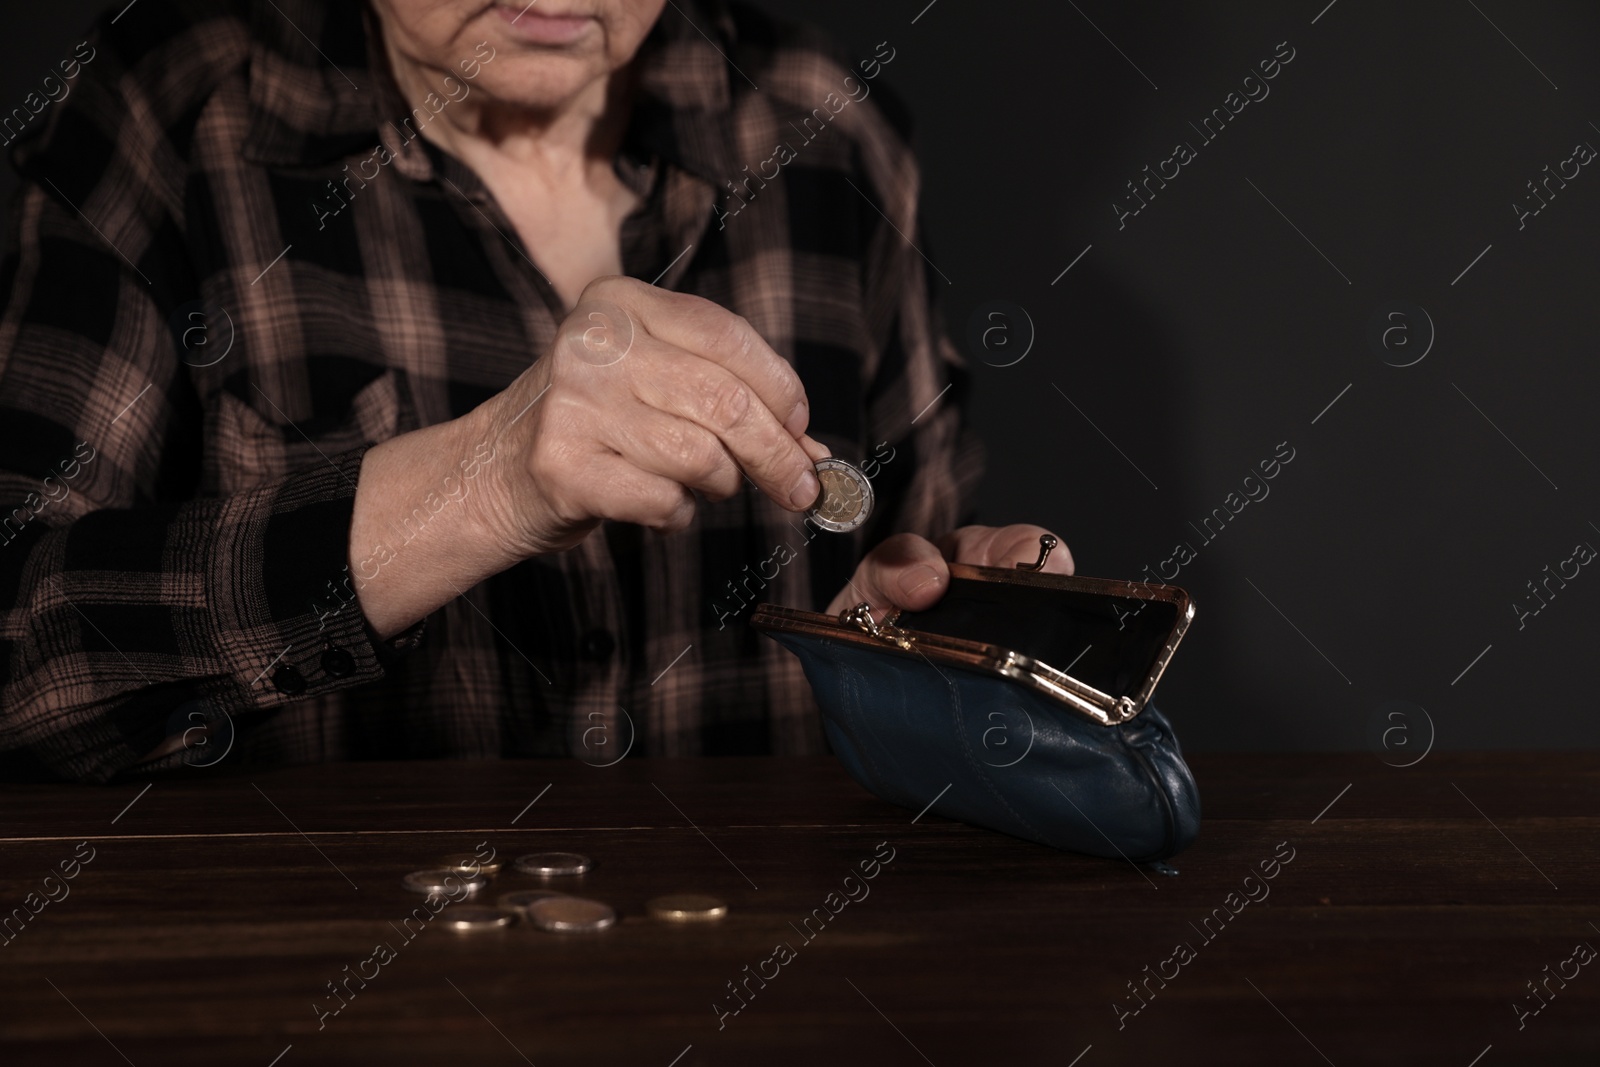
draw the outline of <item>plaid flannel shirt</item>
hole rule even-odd
[[[873,474],[879,509],[863,531],[820,535],[752,490],[700,509],[690,529],[667,536],[608,522],[572,551],[529,560],[473,588],[394,641],[377,642],[347,585],[351,507],[365,448],[403,432],[459,417],[506,386],[549,346],[565,309],[490,193],[471,170],[417,133],[437,108],[410,110],[387,70],[372,14],[354,0],[146,0],[96,25],[72,78],[11,150],[24,184],[13,205],[0,291],[0,772],[94,779],[193,761],[192,750],[146,761],[161,740],[204,720],[229,737],[229,760],[262,764],[421,757],[475,758],[575,754],[599,763],[631,754],[806,753],[825,749],[815,706],[794,658],[744,624],[755,601],[820,609],[844,584],[864,550],[895,531],[937,536],[966,518],[982,457],[961,416],[966,374],[940,323],[917,223],[919,177],[901,110],[876,79],[894,48],[854,58],[747,8],[686,0],[667,9],[636,58],[639,95],[615,170],[644,200],[621,230],[625,273],[738,311],[797,369],[812,402],[811,434]],[[492,53],[462,57],[462,85]]]

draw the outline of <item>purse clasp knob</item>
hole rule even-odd
[[[1055,535],[1046,533],[1039,537],[1040,549],[1038,560],[1031,564],[1019,562],[1015,564],[1015,569],[1031,571],[1041,571],[1045,565],[1047,559],[1052,550],[1057,546],[1058,540]]]

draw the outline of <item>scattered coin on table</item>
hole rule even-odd
[[[439,918],[447,928],[460,932],[473,932],[507,927],[514,921],[515,915],[496,907],[473,905],[457,905],[441,912]]]
[[[728,912],[726,903],[715,897],[703,894],[687,893],[661,896],[648,901],[646,907],[648,913],[654,918],[668,922],[683,923],[708,922],[718,920],[726,916]]]
[[[583,874],[593,866],[588,857],[580,854],[567,852],[548,852],[524,855],[517,858],[514,865],[517,872],[543,877],[569,876]]]
[[[464,874],[481,874],[491,878],[502,870],[502,864],[496,860],[483,861],[475,853],[459,853],[445,856],[440,866]]]
[[[488,884],[488,879],[481,875],[468,875],[449,868],[437,868],[416,871],[406,875],[403,880],[404,887],[417,893],[449,895],[461,893],[463,886],[469,895],[475,893]]]
[[[614,924],[616,917],[615,911],[605,903],[585,898],[566,896],[553,896],[532,902],[527,909],[527,917],[537,928],[550,932],[589,932],[602,930]]]
[[[536,901],[552,897],[557,897],[569,895],[550,890],[521,890],[501,894],[497,899],[496,903],[497,907],[521,915],[526,915],[527,908]]]

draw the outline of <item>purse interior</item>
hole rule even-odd
[[[1115,698],[1136,695],[1157,665],[1180,623],[1180,607],[1177,602],[1084,590],[953,576],[947,594],[929,610],[901,613],[895,624],[902,628],[1001,646],[1023,654]],[[1105,582],[1105,586],[1124,589],[1127,583]]]

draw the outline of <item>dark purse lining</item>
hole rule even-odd
[[[1016,584],[953,578],[945,596],[929,610],[902,613],[896,624],[902,628],[987,643],[1025,654],[1115,698],[1131,695],[1139,689],[1163,649],[1177,619],[1177,606],[1170,602],[1094,594]]]

